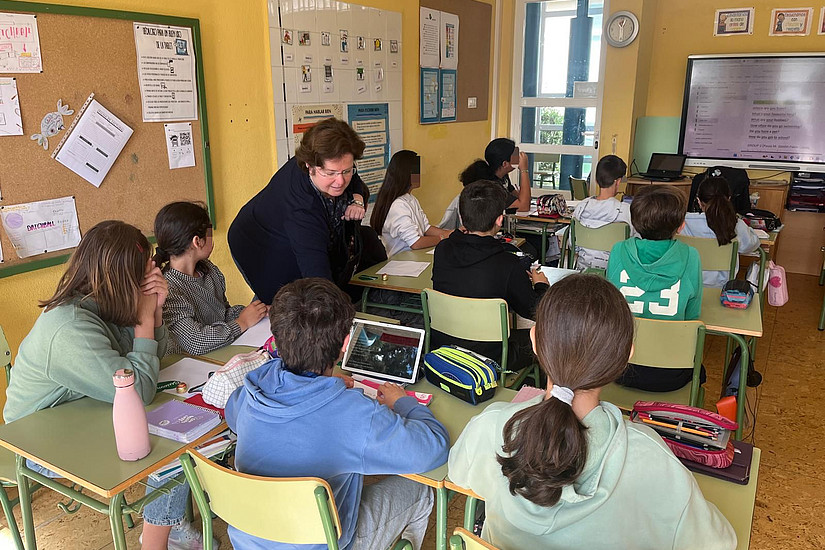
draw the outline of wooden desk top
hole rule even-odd
[[[705,323],[707,329],[726,333],[739,334],[745,336],[761,337],[763,332],[760,300],[755,296],[748,308],[744,310],[724,307],[720,301],[721,289],[705,287],[703,291],[702,307],[699,319]]]
[[[432,285],[432,274],[433,248],[414,250],[401,252],[393,256],[385,262],[380,263],[354,275],[350,281],[351,285],[373,288],[378,288],[408,293],[420,294],[422,290]],[[429,264],[418,277],[388,276],[387,280],[383,281],[380,275],[376,275],[388,262],[395,260],[416,261],[425,262]]]

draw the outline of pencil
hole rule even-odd
[[[713,437],[706,433],[691,428],[681,427],[681,428],[677,425],[668,424],[663,422],[656,421],[649,418],[642,417],[642,422],[650,424],[668,428],[687,433],[709,437],[714,440],[718,438]]]

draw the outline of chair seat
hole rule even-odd
[[[665,402],[690,405],[690,396],[691,384],[689,383],[677,390],[669,392],[650,392],[634,388],[626,387],[616,383],[611,383],[603,388],[601,393],[600,400],[609,402],[621,408],[632,409],[634,405],[637,401],[661,401]]]

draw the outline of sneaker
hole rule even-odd
[[[194,527],[189,522],[185,521],[180,524],[172,527],[168,540],[167,546],[167,550],[203,550],[203,540],[202,533]],[[219,550],[220,544],[217,540],[213,538],[213,550]],[[139,541],[142,545],[142,533],[139,538]]]

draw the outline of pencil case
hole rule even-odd
[[[750,305],[754,294],[753,288],[749,282],[745,280],[729,280],[724,286],[720,294],[720,301],[723,306],[732,308],[745,309]]]
[[[269,353],[262,349],[254,351],[235,355],[223,366],[215,372],[204,385],[202,392],[204,403],[223,409],[234,390],[241,386],[246,375],[266,363],[271,359]]]
[[[631,422],[648,426],[658,433],[666,444],[677,457],[715,468],[727,468],[733,462],[734,450],[731,440],[731,434],[738,427],[737,423],[719,414],[692,406],[661,402],[637,401],[631,413]]]
[[[426,378],[430,383],[459,398],[474,405],[485,401],[493,397],[496,391],[498,374],[500,370],[499,365],[493,360],[472,351],[453,345],[446,345],[426,354],[424,360]]]

